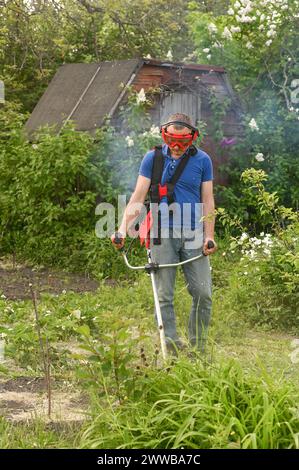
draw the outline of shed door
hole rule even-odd
[[[187,115],[191,117],[193,123],[196,124],[199,119],[200,121],[200,99],[198,95],[185,91],[175,91],[170,93],[163,96],[161,101],[160,110],[160,123],[166,122],[170,114],[178,113],[182,113]]]

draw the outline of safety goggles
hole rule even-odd
[[[184,150],[189,147],[192,143],[194,139],[194,135],[189,133],[190,134],[176,134],[168,132],[166,128],[162,128],[162,137],[164,141],[170,148],[175,148],[173,147],[177,146],[181,149]]]

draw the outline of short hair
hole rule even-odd
[[[191,119],[188,115],[181,113],[174,113],[176,114],[171,114],[168,118],[168,122],[174,121],[178,121],[183,122],[189,125],[193,126],[192,120]],[[174,124],[174,128],[178,130],[180,130],[184,128],[184,125]]]

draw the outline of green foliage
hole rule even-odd
[[[294,390],[286,384],[276,384],[262,367],[256,374],[244,372],[235,360],[213,366],[205,367],[200,359],[195,364],[182,359],[173,366],[166,370],[148,372],[147,377],[139,378],[144,388],[139,399],[127,400],[120,406],[97,407],[94,411],[93,419],[83,434],[82,445],[88,448],[158,448],[162,449],[185,448],[189,449],[210,448],[298,448],[298,419],[292,410],[296,410],[296,401]]]
[[[22,0],[10,0],[2,6],[3,13],[0,18],[0,79],[5,80],[7,99],[21,102],[26,111],[31,111],[59,66],[65,63],[94,62],[113,60],[132,59],[132,57],[145,57],[149,54],[155,58],[165,58],[168,51],[173,49],[173,55],[180,59],[191,50],[186,23],[186,10],[184,0],[169,1],[166,5],[163,0],[116,0],[98,3],[88,0],[61,0],[57,2],[26,2]]]
[[[139,282],[108,285],[103,281],[96,293],[77,294],[70,292],[57,296],[43,295],[37,304],[42,332],[49,340],[52,377],[70,381],[76,390],[90,393],[92,405],[84,408],[88,418],[81,429],[60,428],[59,435],[43,423],[15,424],[11,427],[4,419],[0,421],[2,447],[55,447],[64,446],[90,448],[151,448],[293,448],[298,447],[298,395],[293,386],[298,378],[296,366],[290,361],[289,354],[292,337],[270,334],[259,337],[258,320],[247,331],[243,317],[254,311],[262,316],[262,308],[275,301],[269,287],[257,290],[252,276],[250,285],[246,285],[232,254],[228,249],[225,257],[219,251],[212,261],[214,276],[214,309],[211,335],[214,339],[213,352],[210,344],[207,358],[196,354],[192,361],[183,353],[175,364],[161,365],[161,352],[155,353],[155,343],[159,342],[153,312],[153,299],[144,293],[150,288],[150,279],[144,274],[140,274]],[[38,340],[35,330],[32,301],[12,301],[0,298],[0,333],[6,333],[5,357],[8,362],[4,363],[23,376],[41,375],[42,367],[38,352]],[[175,302],[179,328],[186,323],[190,300],[182,279],[179,275]],[[244,293],[233,304],[233,298],[240,292]],[[237,356],[239,360],[231,361],[232,356]],[[243,349],[240,355],[240,343]]]
[[[242,191],[243,206],[248,212],[247,224],[244,224],[244,218],[240,212],[236,214],[223,208],[217,209],[219,223],[223,226],[227,238],[231,239],[228,256],[237,250],[239,256],[235,257],[236,265],[231,274],[229,295],[235,311],[239,310],[239,305],[242,305],[242,318],[252,324],[258,324],[274,328],[292,329],[296,331],[299,319],[297,310],[298,300],[298,266],[299,261],[298,228],[298,214],[290,208],[280,205],[277,193],[270,193],[263,187],[268,175],[262,170],[250,168],[242,173],[241,178],[245,186]],[[261,237],[253,236],[259,233]]]
[[[28,448],[40,449],[51,448],[49,449],[66,448],[74,448],[78,432],[78,423],[61,426],[53,424],[46,423],[41,420],[36,420],[32,423],[21,423],[17,425],[7,421],[2,417],[0,417],[0,445],[1,449],[30,449]]]
[[[230,1],[225,5],[221,4],[220,10],[206,8],[205,4],[190,2],[188,21],[195,46],[195,54],[200,62],[215,64],[225,67],[235,90],[238,94],[244,111],[244,132],[242,136],[237,136],[237,143],[230,154],[229,164],[222,165],[221,172],[230,178],[228,186],[216,188],[219,203],[239,214],[243,211],[244,217],[248,216],[240,196],[240,174],[250,165],[264,169],[268,175],[267,188],[271,191],[276,191],[284,205],[298,208],[298,131],[298,107],[294,99],[296,86],[294,82],[298,75],[297,57],[298,53],[298,33],[296,29],[296,21],[294,12],[298,10],[298,0],[289,0],[282,4],[274,1],[264,2],[258,0],[252,4],[246,14],[242,10],[244,6],[240,2]],[[216,135],[220,137],[219,130],[222,119],[214,105],[214,112],[216,123]],[[250,129],[249,124],[253,117],[258,127]],[[263,161],[256,161],[255,156],[262,152]]]
[[[240,179],[240,190],[238,208],[236,211],[234,206],[237,205],[237,196],[232,192],[227,191],[228,199],[232,204],[226,208],[220,206],[216,211],[219,216],[219,222],[224,228],[227,236],[235,233],[235,230],[242,230],[251,233],[256,233],[267,230],[273,231],[279,236],[283,229],[289,224],[298,220],[296,212],[292,208],[283,206],[280,202],[277,191],[272,192],[266,191],[266,183],[269,177],[264,170],[252,168],[248,168],[242,172]]]
[[[136,94],[131,91],[129,97],[129,107],[123,111],[127,118],[124,122],[125,129],[121,133],[108,126],[99,130],[93,139],[88,133],[74,131],[73,123],[68,123],[59,134],[54,134],[51,128],[40,129],[33,144],[28,141],[22,130],[23,116],[7,102],[0,115],[3,122],[3,139],[0,145],[0,182],[1,186],[0,201],[0,252],[5,253],[12,253],[20,259],[25,259],[37,264],[57,266],[88,272],[98,278],[124,276],[127,270],[110,241],[110,234],[104,238],[96,238],[95,228],[99,218],[95,207],[101,202],[112,203],[117,210],[118,205],[117,196],[121,194],[129,196],[134,187],[141,156],[160,139],[159,132],[151,127],[147,132],[144,127],[149,124],[145,103],[136,101]],[[135,245],[132,254],[132,260],[139,259],[141,250]],[[128,275],[134,277],[133,272]]]
[[[107,137],[103,131],[99,131],[97,143],[86,133],[77,133],[72,126],[68,124],[59,135],[54,136],[47,131],[40,131],[38,143],[30,144],[20,130],[14,129],[0,147],[1,190],[0,199],[0,217],[1,251],[17,253],[21,257],[39,264],[49,264],[63,266],[77,266],[82,270],[88,261],[88,253],[81,257],[87,234],[94,230],[96,220],[94,211],[97,197],[107,201],[113,201],[113,191],[110,183],[107,163],[106,142]],[[94,245],[97,241],[94,234]]]

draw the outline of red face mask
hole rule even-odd
[[[170,148],[175,148],[173,147],[178,146],[181,150],[185,151],[191,145],[194,140],[194,135],[190,133],[188,134],[175,134],[167,132],[167,128],[162,128],[162,137],[164,141]]]

